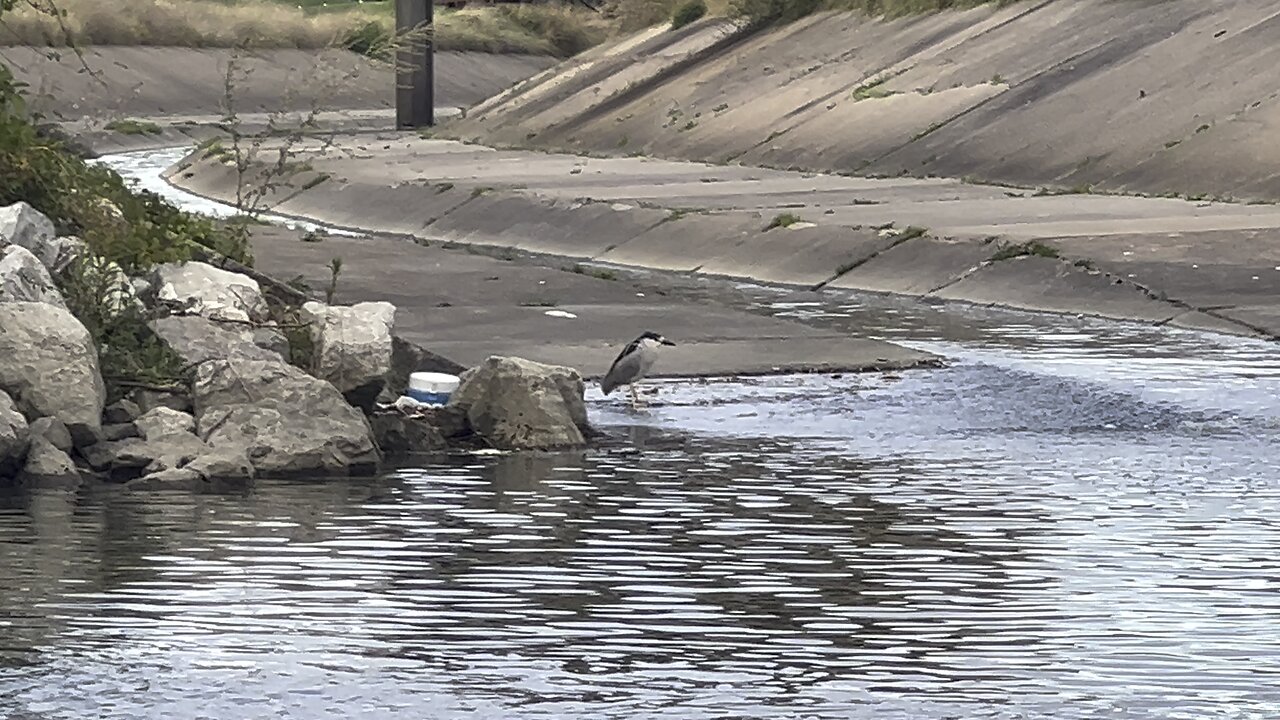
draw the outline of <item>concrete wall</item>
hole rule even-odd
[[[748,37],[724,20],[707,20],[674,32],[657,29],[567,62],[482,105],[447,129],[453,136],[492,144],[527,145],[617,155],[633,154],[861,174],[966,177],[1008,184],[1280,200],[1280,89],[1275,80],[1280,61],[1280,4],[1270,0],[1042,0],[884,21],[855,14],[822,14]]]
[[[270,50],[239,53],[231,50],[164,47],[103,47],[87,47],[82,61],[74,52],[63,48],[52,58],[46,48],[0,47],[0,60],[13,69],[17,78],[29,85],[32,104],[54,120],[76,120],[87,117],[142,117],[222,114],[228,67],[235,62],[235,97],[239,113],[310,109],[314,103],[327,109],[369,110],[394,107],[394,75],[391,67],[346,51]],[[438,106],[464,106],[477,103],[553,65],[554,59],[540,56],[444,52],[436,54],[436,98]]]

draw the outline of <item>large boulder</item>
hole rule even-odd
[[[26,248],[39,256],[39,249],[54,238],[56,234],[53,223],[44,215],[25,202],[18,202],[0,209],[0,246],[15,245]]]
[[[11,245],[0,251],[0,302],[43,302],[65,309],[66,305],[62,295],[55,284],[48,270],[32,252],[18,245]]]
[[[21,478],[24,484],[48,485],[53,484],[66,485],[76,485],[82,480],[81,474],[70,456],[44,437],[33,437]]]
[[[407,415],[397,411],[374,414],[369,420],[379,447],[388,457],[419,453],[431,453],[445,450],[447,446],[445,435],[428,418]]]
[[[307,302],[302,307],[302,319],[309,323],[314,352],[313,371],[317,376],[333,384],[349,402],[370,413],[392,366],[392,332],[396,311],[395,305],[385,302],[367,302],[348,307],[330,306],[317,302]]]
[[[481,365],[463,373],[461,385],[451,398],[449,405],[465,408],[471,428],[496,448],[514,450],[583,447],[588,426],[582,378],[576,370],[567,367],[547,365],[515,357],[491,356]]]
[[[398,336],[392,336],[392,347],[391,368],[387,375],[383,398],[388,403],[394,402],[399,396],[404,394],[407,388],[409,376],[416,372],[431,372],[458,375],[467,369],[462,365],[436,354]]]
[[[0,391],[0,482],[11,479],[22,466],[28,453],[30,436],[28,424],[11,399],[6,393]]]
[[[194,314],[211,319],[238,322],[262,322],[268,318],[268,306],[257,281],[246,275],[221,269],[205,263],[192,261],[183,263],[168,263],[157,266],[152,277],[152,285],[158,301],[185,314]]]
[[[46,303],[16,302],[0,304],[0,388],[13,398],[19,410],[27,417],[53,417],[64,423],[79,445],[101,434],[101,416],[105,400],[105,388],[99,370],[97,350],[86,328],[66,310]]]
[[[101,442],[80,451],[93,470],[106,474],[110,480],[118,482],[128,481],[149,473],[170,469],[182,468],[209,451],[208,445],[191,433],[177,432],[147,439],[137,438]]]
[[[141,415],[134,423],[142,438],[149,440],[156,439],[172,433],[195,433],[195,419],[191,414],[161,406],[152,409]]]
[[[283,358],[279,353],[256,345],[253,341],[253,330],[248,328],[230,328],[198,316],[169,316],[154,320],[151,324],[152,330],[172,349],[189,364],[196,364],[215,359],[242,359],[272,361],[279,361]]]
[[[376,470],[380,457],[364,414],[348,404],[334,386],[280,361],[226,359],[206,361],[198,367],[193,387],[197,434],[216,449],[235,448],[246,454],[259,474],[294,474],[311,473],[336,474],[366,473]]]

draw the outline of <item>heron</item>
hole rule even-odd
[[[635,384],[647,375],[657,359],[661,346],[674,346],[675,343],[652,331],[645,331],[625,347],[617,357],[601,382],[601,389],[606,396],[622,385],[628,385],[633,409],[639,404]]]

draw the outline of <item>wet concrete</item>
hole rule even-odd
[[[0,492],[1,714],[16,717],[350,718],[700,719],[722,718],[1088,720],[1269,716],[1277,703],[1276,558],[1280,372],[1272,344],[1197,333],[955,306],[944,310],[889,297],[789,292],[692,278],[673,295],[731,297],[734,306],[808,323],[815,329],[868,335],[946,352],[952,366],[900,375],[808,376],[662,382],[648,412],[632,414],[616,399],[589,394],[590,411],[611,439],[589,453],[435,457],[382,478],[338,483],[259,481],[250,492],[218,494],[34,491]]]
[[[343,259],[332,300],[341,304],[384,300],[397,306],[396,333],[464,366],[475,366],[491,355],[509,355],[577,368],[587,379],[602,376],[623,346],[646,330],[660,331],[678,344],[665,350],[653,373],[668,376],[718,376],[785,372],[858,371],[901,369],[942,362],[940,357],[885,342],[815,329],[793,321],[764,317],[709,301],[695,302],[671,295],[662,282],[639,284],[609,268],[504,251],[492,256],[386,234],[306,234],[290,227],[258,226],[251,231],[256,269],[283,281],[304,283],[319,298],[332,281],[331,260]],[[185,151],[102,158],[106,163],[187,205],[193,199],[164,186],[157,175]],[[535,227],[527,222],[505,230],[513,233]],[[401,204],[401,213],[413,213],[417,206]],[[196,199],[193,209],[207,208]]]
[[[274,210],[340,226],[623,264],[802,285],[885,291],[1047,311],[1201,326],[1206,315],[1222,330],[1249,335],[1280,335],[1271,317],[1280,306],[1280,207],[1134,197],[1044,193],[949,180],[874,179],[638,158],[599,158],[487,148],[395,134],[344,137],[336,146],[295,150],[312,171],[291,181],[295,187],[272,198]],[[215,157],[196,156],[167,175],[177,185],[209,197],[231,200],[241,175]],[[1003,249],[1020,245],[1038,256],[1022,258]]]

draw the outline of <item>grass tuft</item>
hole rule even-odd
[[[160,126],[153,122],[142,120],[126,119],[112,121],[106,124],[105,128],[110,131],[126,135],[156,135],[161,134],[162,130]]]
[[[1039,241],[1032,240],[1023,243],[1002,245],[990,258],[990,262],[999,262],[1025,256],[1035,256],[1051,258],[1061,258],[1060,250]]]
[[[56,0],[61,19],[41,10],[45,3],[22,3],[6,14],[0,45],[64,46],[69,43],[81,45],[284,48],[313,49],[343,47],[374,57],[386,57],[394,32],[394,4],[389,0],[309,2],[262,0],[181,0]],[[437,50],[543,54],[566,57],[600,43],[608,36],[609,22],[586,8],[546,5],[499,6],[455,10],[438,8],[435,15],[435,41]]]
[[[764,229],[766,232],[775,228],[786,228],[802,221],[800,217],[793,213],[780,213],[774,217]]]

